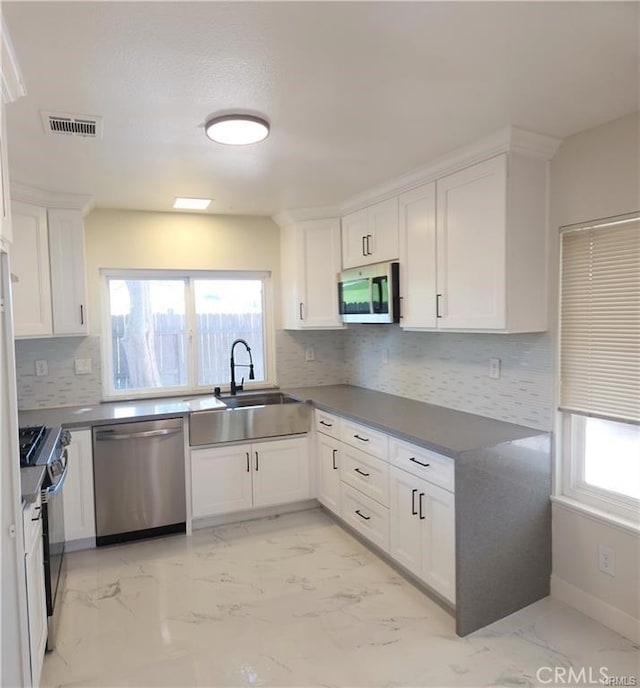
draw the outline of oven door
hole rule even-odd
[[[47,650],[53,650],[55,642],[55,631],[57,624],[56,620],[59,613],[64,573],[65,534],[63,496],[63,489],[68,470],[67,459],[67,450],[64,449],[59,465],[60,469],[55,476],[55,482],[43,490],[43,530],[45,582],[48,622],[48,631]]]

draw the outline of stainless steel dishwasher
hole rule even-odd
[[[96,542],[98,546],[185,530],[186,511],[184,444],[182,417],[162,420],[126,423],[93,427],[93,447],[96,531]]]

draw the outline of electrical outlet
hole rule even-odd
[[[75,367],[75,374],[78,375],[87,374],[91,373],[92,367],[92,358],[85,358],[83,359],[75,359],[74,363]]]
[[[40,377],[41,376],[48,376],[48,364],[47,360],[36,360],[35,363],[35,375]]]
[[[494,379],[499,379],[501,376],[501,359],[497,358],[489,358],[489,370],[488,374],[489,378]]]
[[[307,347],[305,350],[305,360],[306,362],[310,362],[315,361],[315,351],[314,347],[310,346],[312,347]]]
[[[598,556],[599,570],[604,573],[611,576],[615,576],[615,555],[613,550],[603,544],[598,544]]]

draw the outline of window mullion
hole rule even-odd
[[[195,302],[195,296],[193,284],[193,278],[189,277],[185,279],[186,299],[186,309],[185,309],[187,321],[186,323],[187,329],[188,344],[187,349],[189,353],[188,368],[188,388],[194,391],[197,387],[197,365],[199,352],[198,347],[197,324]]]

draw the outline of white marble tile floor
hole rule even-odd
[[[70,554],[57,649],[45,658],[42,686],[216,686],[360,686],[503,686],[510,687],[576,685],[605,668],[609,676],[640,677],[638,648],[629,641],[562,604],[548,598],[465,638],[455,636],[453,618],[321,511],[310,511],[198,531],[192,537],[173,536]],[[565,670],[563,682],[549,681],[556,669]]]

